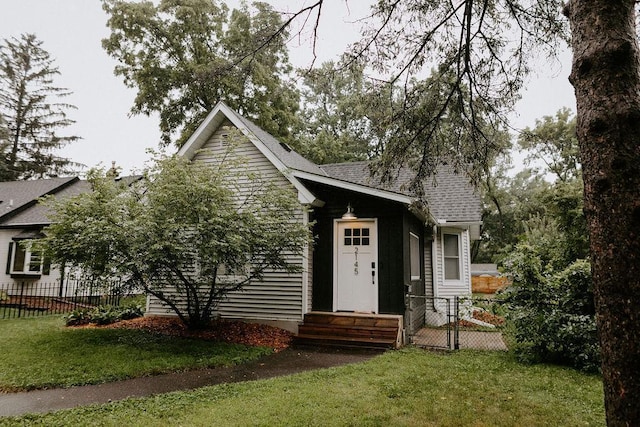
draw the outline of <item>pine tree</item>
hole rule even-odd
[[[4,39],[0,49],[0,129],[0,177],[1,181],[47,177],[70,172],[69,167],[76,165],[68,159],[57,156],[54,151],[80,138],[76,136],[61,136],[59,131],[74,123],[65,112],[76,107],[59,101],[71,93],[65,88],[56,87],[53,83],[54,77],[60,73],[49,53],[42,48],[42,43],[32,34],[23,34],[18,38]]]

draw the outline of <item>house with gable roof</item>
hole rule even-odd
[[[259,173],[263,178],[296,191],[301,206],[294,220],[312,224],[314,242],[300,255],[291,255],[291,261],[302,267],[299,273],[267,272],[261,282],[251,283],[241,291],[232,293],[220,305],[217,314],[223,317],[274,324],[297,333],[299,337],[310,337],[315,334],[330,340],[346,331],[348,341],[359,335],[372,342],[378,339],[372,325],[382,325],[384,330],[391,330],[391,345],[399,345],[402,329],[407,326],[415,329],[426,323],[440,325],[448,321],[445,307],[435,302],[437,298],[449,298],[471,294],[470,250],[472,241],[479,238],[481,219],[481,203],[479,195],[464,177],[444,168],[439,169],[435,181],[423,184],[429,209],[416,209],[416,196],[407,190],[412,172],[402,169],[393,183],[384,183],[370,174],[367,161],[317,166],[224,104],[219,103],[177,153],[191,161],[216,162],[226,153],[230,129],[236,129],[243,135],[232,154],[244,159],[247,173]],[[159,301],[150,296],[147,306],[147,314],[168,315],[172,313]],[[422,296],[418,303],[408,307],[407,294]],[[404,325],[410,317],[412,325]]]
[[[89,190],[88,184],[77,177],[68,177],[21,181],[0,182],[0,264],[5,267],[0,272],[0,283],[6,285],[18,282],[24,282],[35,283],[40,281],[50,283],[60,280],[60,272],[56,269],[51,267],[50,262],[42,256],[40,252],[32,249],[28,242],[42,237],[42,229],[50,224],[47,208],[39,203],[39,199],[44,196],[69,197]]]

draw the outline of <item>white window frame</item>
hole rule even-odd
[[[462,279],[462,250],[461,233],[452,231],[443,231],[441,234],[442,260],[443,276],[444,282],[460,282]],[[457,240],[457,248],[458,272],[457,270],[458,276],[457,278],[447,278],[446,259],[454,259],[454,257],[446,255],[445,244],[445,236],[451,236],[455,236]]]
[[[9,243],[12,244],[10,266],[9,271],[10,275],[33,276],[39,276],[43,275],[44,257],[42,254],[36,254],[31,251],[31,243],[27,240],[14,240]],[[15,267],[16,256],[20,250],[24,250],[24,258],[22,270],[16,270]],[[32,258],[36,258],[39,257],[38,270],[31,270]]]
[[[421,280],[422,275],[421,272],[420,261],[421,257],[420,248],[420,240],[419,236],[409,231],[410,255],[410,280],[413,281]],[[414,254],[414,247],[417,252]],[[417,271],[418,275],[413,274]],[[416,255],[416,260],[413,256]],[[417,265],[413,264],[417,263]]]

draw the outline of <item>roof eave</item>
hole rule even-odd
[[[326,176],[322,176],[298,170],[294,170],[292,173],[294,177],[347,190],[377,197],[402,203],[409,205],[413,202],[413,198],[406,195],[401,194],[386,190],[377,189],[359,184],[341,180]]]
[[[285,177],[295,188],[298,193],[298,199],[301,204],[315,206],[322,206],[323,202],[319,200],[297,179],[291,174],[285,164],[252,132],[245,125],[239,118],[235,112],[222,102],[219,102],[178,152],[177,155],[192,160],[196,154],[205,144],[226,118],[246,137],[253,143],[256,147]]]

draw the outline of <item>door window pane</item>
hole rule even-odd
[[[370,245],[370,228],[344,228],[344,246],[358,245],[359,246],[366,246]]]

